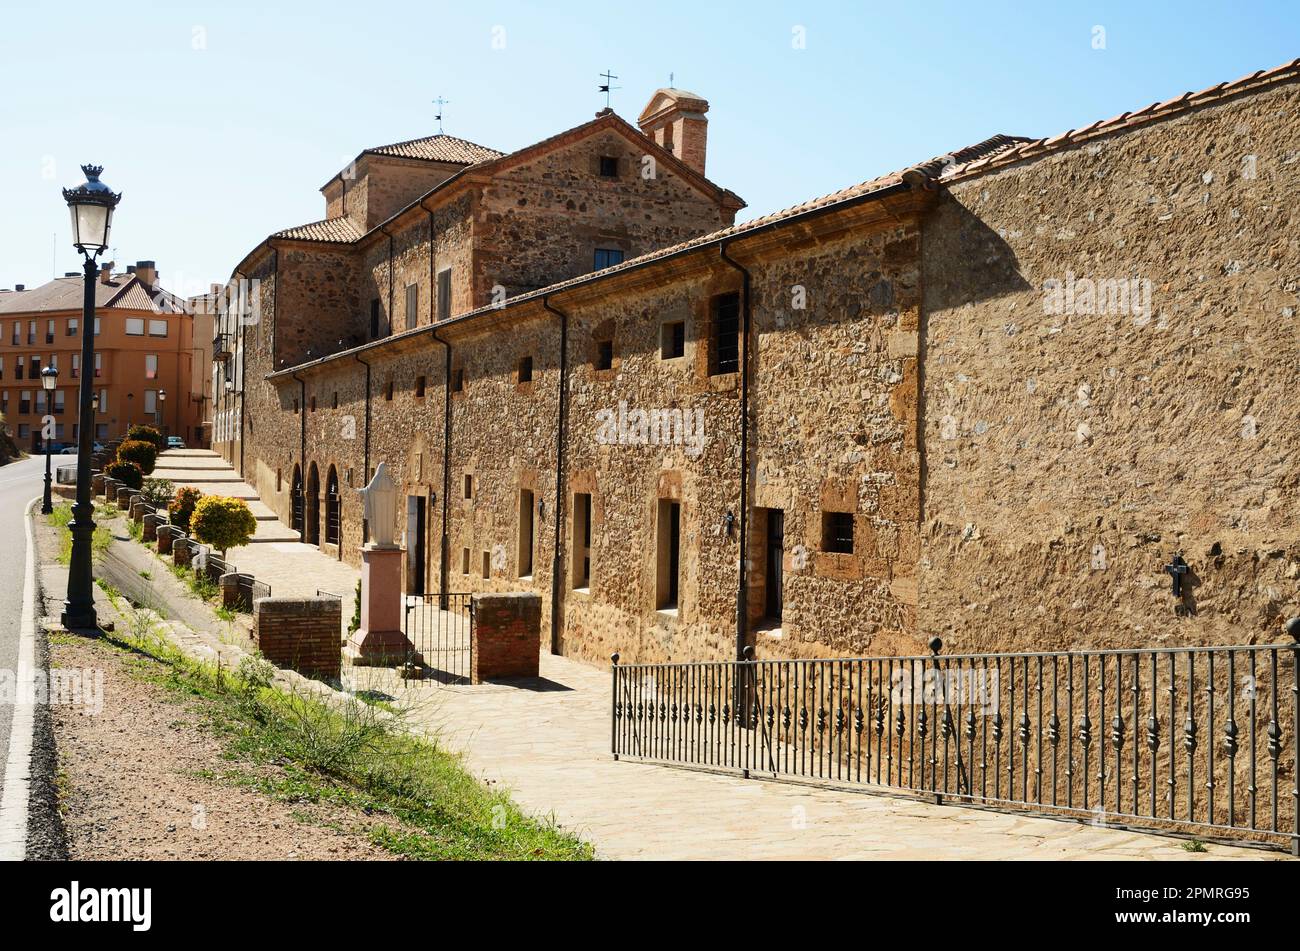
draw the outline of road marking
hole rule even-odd
[[[24,578],[15,687],[8,756],[3,779],[3,794],[0,798],[0,861],[20,861],[25,858],[31,781],[31,765],[35,720],[36,565],[37,559],[32,511],[41,499],[35,498],[28,503],[24,515],[26,526],[26,565]]]

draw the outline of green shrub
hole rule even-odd
[[[216,496],[208,496],[199,500],[190,519],[191,534],[201,542],[208,544],[221,551],[223,560],[229,548],[246,545],[256,530],[256,520],[246,502],[240,499]]]
[[[132,462],[139,466],[143,474],[148,475],[154,470],[158,451],[153,443],[142,440],[127,440],[120,445],[117,451],[117,461]]]
[[[354,612],[349,624],[349,634],[359,629],[361,622],[361,608],[362,586],[361,581],[359,578],[356,584],[354,606]]]
[[[170,480],[164,479],[148,478],[143,481],[142,494],[146,503],[157,509],[166,508],[171,502],[175,493],[174,485]]]
[[[199,500],[203,498],[203,494],[198,488],[188,486],[180,488],[176,493],[169,508],[172,523],[178,526],[187,532],[189,531],[192,514]]]
[[[134,462],[119,460],[107,466],[105,470],[106,475],[120,483],[134,489],[142,488],[144,476],[140,466]]]
[[[126,439],[130,441],[143,441],[151,443],[155,448],[156,452],[161,453],[166,449],[166,438],[157,428],[137,423],[129,428]]]

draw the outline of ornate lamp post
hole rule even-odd
[[[157,396],[157,418],[156,425],[166,434],[165,421],[165,402],[167,397],[166,390],[159,389]]]
[[[43,514],[52,514],[51,463],[50,456],[52,451],[53,425],[50,425],[50,432],[43,432],[42,440],[46,458],[43,503],[41,510]],[[58,371],[52,366],[47,366],[40,372],[42,389],[48,394],[52,394],[57,385]],[[46,397],[51,409],[53,397],[51,395]],[[52,415],[46,418],[52,419]]]
[[[112,216],[121,196],[99,180],[102,166],[81,166],[88,180],[77,188],[62,190],[71,214],[73,243],[84,256],[84,284],[81,367],[86,371],[80,375],[78,420],[77,489],[71,524],[72,548],[67,596],[61,618],[62,625],[69,629],[96,630],[97,620],[93,599],[92,542],[94,527],[91,494],[91,464],[95,411],[93,407],[93,374],[88,371],[94,366],[94,329],[96,258],[108,247]]]

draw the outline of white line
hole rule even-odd
[[[37,556],[32,512],[40,498],[34,498],[28,503],[24,515],[26,526],[26,563],[21,614],[17,665],[8,756],[3,779],[3,794],[0,800],[0,861],[20,861],[25,858],[31,781],[31,766],[35,721],[35,697],[36,590]]]

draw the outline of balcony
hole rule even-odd
[[[229,358],[232,354],[228,346],[228,335],[223,333],[219,333],[214,337],[212,349],[214,361]]]

